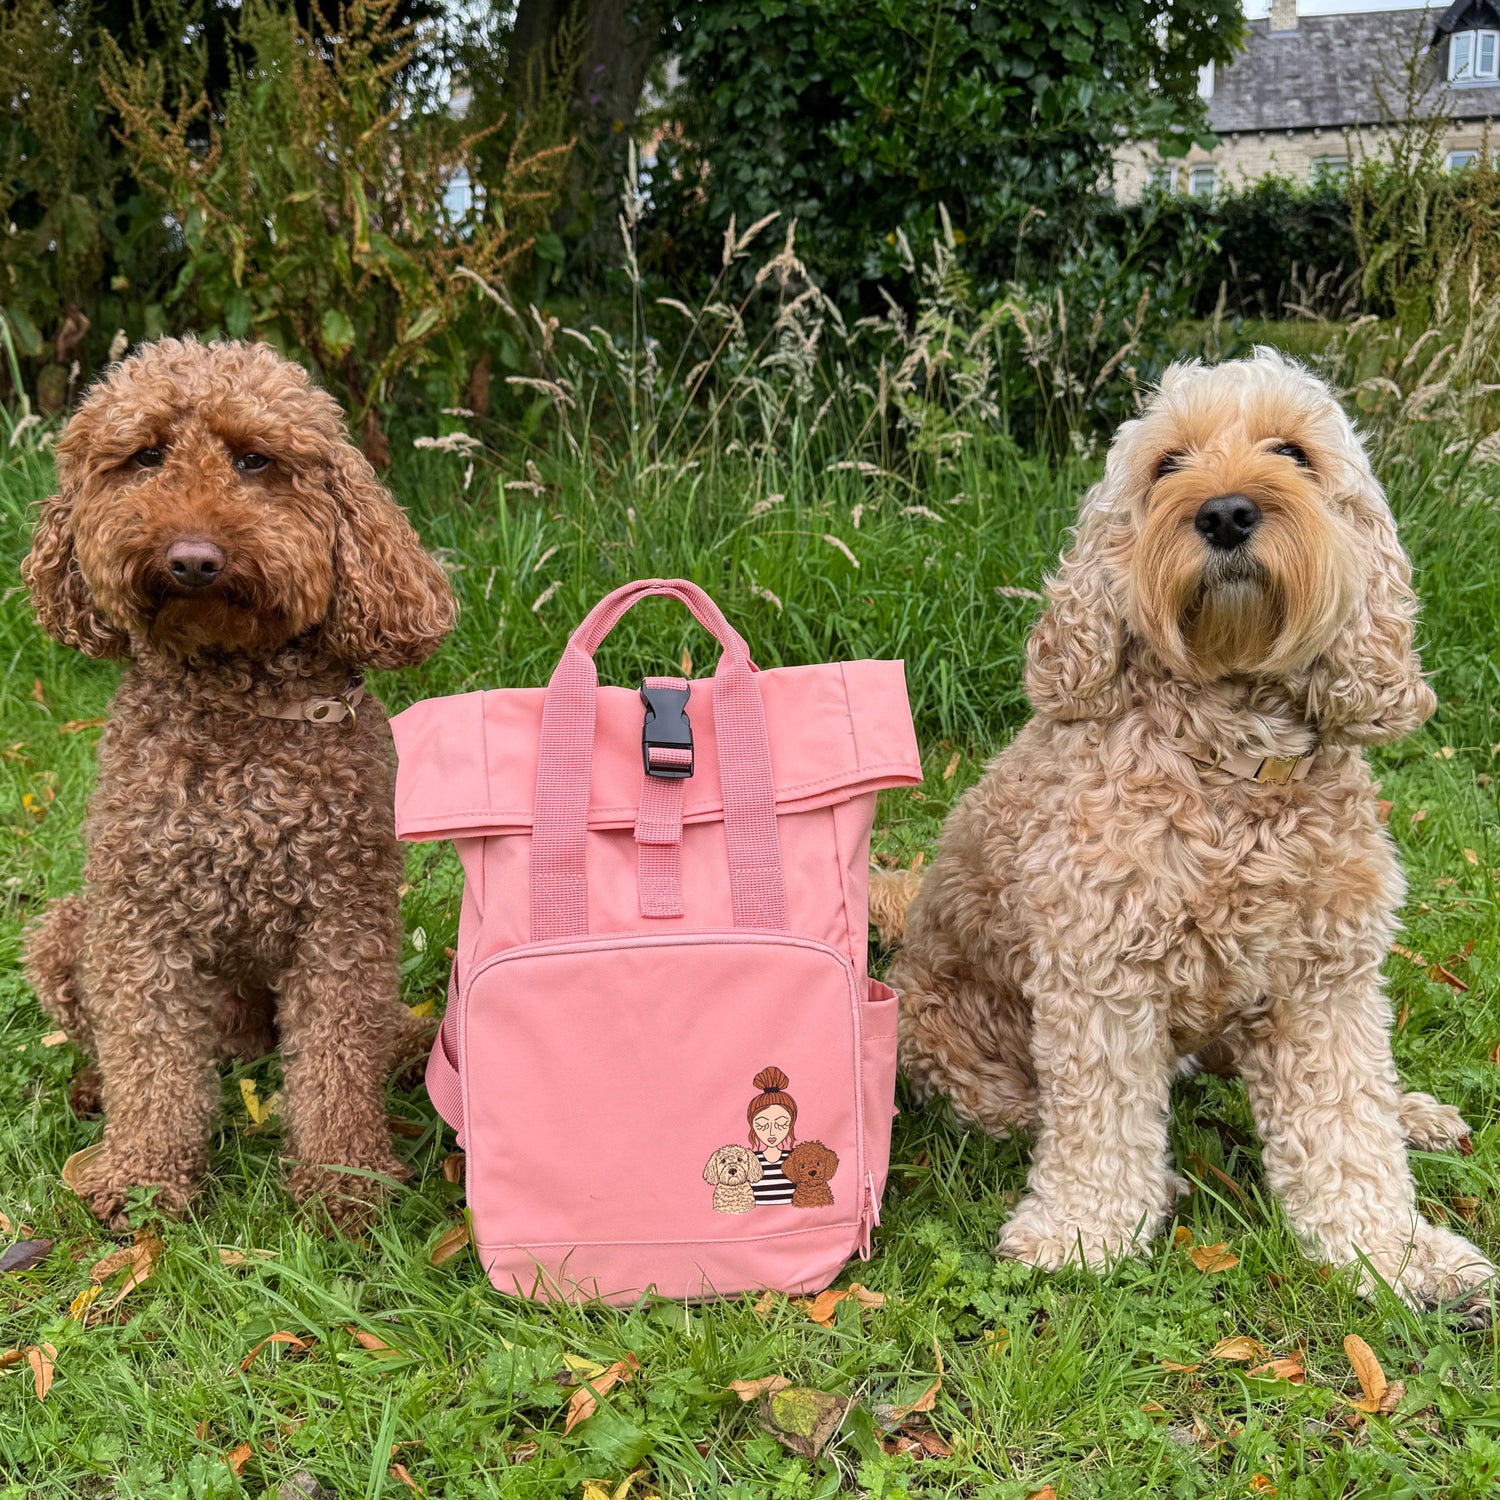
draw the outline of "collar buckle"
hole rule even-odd
[[[1251,779],[1258,783],[1266,783],[1284,786],[1290,784],[1295,778],[1304,761],[1310,757],[1265,757],[1259,764]]]

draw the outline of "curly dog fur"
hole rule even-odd
[[[86,397],[58,443],[58,493],[44,503],[24,573],[41,627],[91,656],[130,658],[100,743],[98,783],[87,814],[84,894],[53,902],[29,938],[26,967],[44,1008],[100,1065],[106,1149],[83,1180],[83,1196],[98,1216],[120,1225],[128,1189],[154,1186],[163,1208],[182,1209],[202,1176],[219,1094],[214,1059],[257,1057],[281,1041],[293,1193],[323,1200],[334,1218],[356,1218],[379,1187],[359,1171],[401,1178],[385,1122],[384,1081],[395,1053],[414,1028],[398,997],[400,851],[393,832],[391,740],[382,706],[366,695],[352,723],[322,724],[260,715],[257,708],[346,693],[361,667],[392,668],[424,660],[452,627],[455,609],[444,575],[346,435],[337,404],[267,346],[163,341],[118,365]],[[185,584],[170,565],[183,546],[219,572]]]
[[[1032,1126],[1038,1132],[1026,1195],[1000,1233],[999,1252],[1045,1268],[1141,1253],[1183,1188],[1168,1160],[1168,1089],[1179,1060],[1211,1044],[1244,1078],[1263,1145],[1264,1171],[1308,1254],[1355,1270],[1366,1293],[1377,1275],[1418,1307],[1452,1303],[1472,1322],[1489,1316],[1494,1268],[1472,1243],[1420,1217],[1402,1133],[1427,1146],[1463,1144],[1468,1130],[1454,1110],[1398,1087],[1380,967],[1395,933],[1405,881],[1379,820],[1364,746],[1398,739],[1423,723],[1436,705],[1412,646],[1416,601],[1387,503],[1352,427],[1325,387],[1297,365],[1264,349],[1247,361],[1174,367],[1140,418],[1121,427],[1027,646],[1026,687],[1036,714],[953,810],[915,900],[890,980],[901,992],[900,1061],[919,1095],[948,1094],[958,1115],[999,1137]],[[1177,738],[1259,758],[1317,755],[1304,781],[1258,783],[1186,754]],[[1233,551],[1212,545],[1200,517],[1212,497],[1253,500],[1259,522]],[[898,926],[903,887],[881,893]]]

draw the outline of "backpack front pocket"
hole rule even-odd
[[[498,1286],[527,1294],[624,1296],[654,1287],[670,1296],[696,1296],[754,1286],[821,1287],[862,1239],[869,1211],[861,1074],[864,983],[839,951],[809,939],[744,930],[663,936],[601,937],[510,949],[478,967],[463,990],[459,1036],[470,1201],[478,1250]]]

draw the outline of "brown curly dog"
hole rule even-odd
[[[836,1174],[839,1162],[838,1155],[816,1139],[800,1142],[787,1156],[782,1164],[783,1173],[795,1186],[791,1202],[794,1207],[803,1208],[831,1206],[835,1201],[827,1180]]]
[[[41,627],[93,657],[130,657],[99,747],[99,780],[88,811],[84,894],[53,902],[29,937],[26,969],[47,1013],[98,1060],[106,1121],[103,1152],[82,1178],[83,1197],[99,1218],[119,1227],[129,1188],[154,1187],[161,1207],[181,1210],[202,1176],[219,1093],[214,1059],[253,1058],[281,1042],[294,1195],[322,1199],[335,1220],[355,1220],[381,1189],[377,1177],[401,1178],[385,1122],[384,1081],[396,1051],[414,1027],[398,996],[400,854],[392,823],[393,750],[383,709],[360,685],[361,668],[392,669],[424,660],[452,627],[455,609],[444,575],[347,437],[337,404],[267,346],[161,341],[115,367],[85,398],[58,443],[58,493],[45,502],[24,573]]]
[[[1263,1145],[1264,1172],[1308,1254],[1350,1269],[1365,1292],[1380,1278],[1416,1307],[1453,1303],[1471,1324],[1490,1318],[1495,1268],[1475,1244],[1421,1217],[1402,1136],[1428,1147],[1466,1144],[1467,1128],[1457,1112],[1424,1094],[1402,1094],[1392,1059],[1390,1010],[1379,971],[1396,931],[1404,880],[1377,809],[1364,748],[1409,734],[1436,706],[1412,645],[1416,600],[1388,505],[1354,429],[1326,387],[1298,365],[1266,349],[1250,360],[1170,369],[1140,418],[1121,427],[1027,646],[1026,687],[1036,714],[949,815],[937,856],[917,892],[890,982],[901,992],[900,1061],[919,1095],[948,1094],[958,1114],[996,1135],[1036,1127],[1027,1194],[1000,1231],[999,1251],[1042,1268],[1143,1253],[1183,1186],[1169,1161],[1168,1092],[1180,1059],[1212,1044],[1243,1077]],[[903,878],[882,893],[886,920],[911,884]]]

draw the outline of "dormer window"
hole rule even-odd
[[[1495,80],[1500,79],[1500,31],[1494,30],[1457,31],[1450,37],[1448,76],[1449,81],[1463,83]]]

